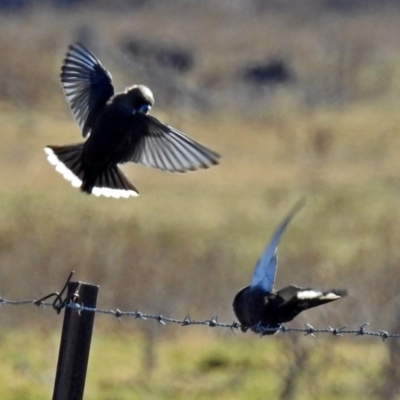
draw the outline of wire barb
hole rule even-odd
[[[191,320],[190,315],[187,315],[182,322],[181,326],[187,326],[191,324]]]
[[[235,329],[237,330],[240,329],[240,323],[236,321],[233,321],[230,328],[233,333],[236,334]]]
[[[382,341],[385,342],[385,340],[389,337],[389,333],[385,331],[381,330],[379,330],[379,332],[381,335]]]
[[[314,334],[315,330],[313,326],[308,323],[305,323],[306,331],[305,335],[303,336],[305,336],[309,335],[315,338],[316,336]]]
[[[122,319],[121,320],[122,315],[121,311],[117,308],[114,312],[114,314],[117,319],[121,321]]]
[[[367,331],[366,332],[365,327],[369,325],[368,321],[367,323],[365,323],[359,326],[359,330],[356,334],[356,336],[360,336],[365,335]]]
[[[135,314],[135,319],[142,319],[146,320],[146,318],[143,314],[143,313],[137,310],[133,313]]]
[[[218,323],[218,318],[216,315],[215,317],[213,316],[209,321],[209,326],[212,327],[216,327]]]
[[[331,331],[333,335],[338,337],[342,337],[344,335],[340,332],[342,331],[347,327],[346,325],[340,328],[333,328],[330,326],[328,326],[329,330]]]

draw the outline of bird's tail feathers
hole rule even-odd
[[[345,297],[349,294],[348,293],[347,289],[339,289],[333,288],[335,289],[326,290],[322,293],[327,294],[332,293],[338,296],[339,297]]]
[[[313,301],[317,301],[321,303],[328,302],[336,300],[347,295],[347,290],[341,289],[334,289],[322,291],[311,289],[302,289],[297,292],[296,296],[298,300]]]
[[[139,192],[123,172],[119,169],[117,165],[112,165],[97,176],[91,191],[95,196],[101,196],[117,198],[127,198],[133,196],[138,196]],[[82,186],[82,190],[86,192],[84,183]]]
[[[117,198],[127,198],[133,196],[138,196],[138,191],[121,170],[115,165],[111,165],[106,169],[99,171],[95,171],[88,168],[82,161],[82,155],[83,143],[61,146],[47,146],[44,150],[47,155],[48,160],[65,179],[71,182],[72,186],[81,188],[81,190],[89,194],[93,194],[96,196],[101,196]]]
[[[72,186],[76,187],[80,187],[84,178],[84,170],[81,159],[83,144],[71,144],[73,145],[57,146],[46,146],[44,150],[47,155],[48,162],[54,166],[55,166],[56,171],[60,173],[65,179],[71,182]]]

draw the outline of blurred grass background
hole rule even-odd
[[[348,288],[350,297],[300,315],[290,326],[302,326],[306,321],[317,327],[370,324],[372,329],[400,332],[398,278],[400,230],[399,128],[400,84],[399,8],[396,1],[373,2],[300,0],[296,2],[251,0],[186,2],[92,1],[68,2],[14,2],[22,6],[16,10],[0,1],[0,109],[1,131],[0,162],[0,295],[8,299],[37,298],[60,288],[71,269],[75,270],[77,279],[100,285],[99,306],[182,318],[189,313],[196,320],[218,315],[220,320],[233,321],[232,300],[238,290],[249,283],[256,262],[277,225],[299,199],[306,196],[307,204],[288,229],[281,244],[277,288],[290,283],[306,286]],[[288,334],[265,338],[197,327],[163,327],[155,323],[125,319],[121,322],[97,315],[86,390],[86,399],[274,398],[289,399],[399,399],[399,352],[396,340],[386,342],[365,338],[304,337]],[[71,187],[47,162],[42,149],[47,144],[66,144],[82,140],[59,84],[60,67],[69,43],[81,39],[112,73],[117,91],[135,82],[150,86],[157,102],[151,113],[222,154],[221,166],[189,175],[173,175],[131,164],[123,167],[141,193],[138,199],[118,200],[88,197]],[[49,310],[9,306],[0,309],[0,353],[4,370],[0,382],[2,399],[39,399],[51,397],[62,319]],[[287,70],[287,80],[248,75],[253,67],[278,63]],[[166,62],[175,50],[187,58],[186,68]]]

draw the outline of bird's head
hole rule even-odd
[[[154,104],[154,98],[152,93],[150,89],[143,85],[135,85],[130,87],[125,90],[126,97],[133,108],[133,113],[137,113],[148,114]]]

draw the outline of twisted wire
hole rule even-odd
[[[229,323],[218,322],[218,316],[213,316],[209,319],[205,320],[196,320],[187,315],[183,319],[167,317],[160,315],[155,315],[142,312],[138,310],[130,311],[122,311],[118,309],[109,309],[93,308],[84,306],[72,301],[65,302],[60,305],[55,305],[55,302],[49,302],[33,300],[21,300],[13,301],[0,297],[0,306],[5,305],[10,305],[19,306],[31,304],[41,307],[50,307],[54,308],[59,312],[62,307],[70,308],[75,310],[79,313],[83,311],[101,314],[111,315],[119,319],[123,317],[132,317],[136,319],[149,320],[154,320],[163,325],[169,323],[184,326],[198,325],[211,327],[226,328],[231,329],[233,332],[241,327],[240,323],[236,321]],[[400,333],[390,333],[385,330],[371,331],[366,328],[370,323],[363,323],[356,329],[347,329],[347,325],[339,328],[334,328],[330,326],[326,328],[316,328],[307,322],[304,328],[288,327],[284,325],[279,327],[278,332],[286,333],[295,332],[304,333],[305,336],[310,336],[315,337],[315,334],[330,334],[340,338],[345,335],[366,336],[380,337],[383,341],[389,338],[400,338]],[[256,333],[261,335],[272,330],[274,332],[278,329],[259,325],[252,328]]]

